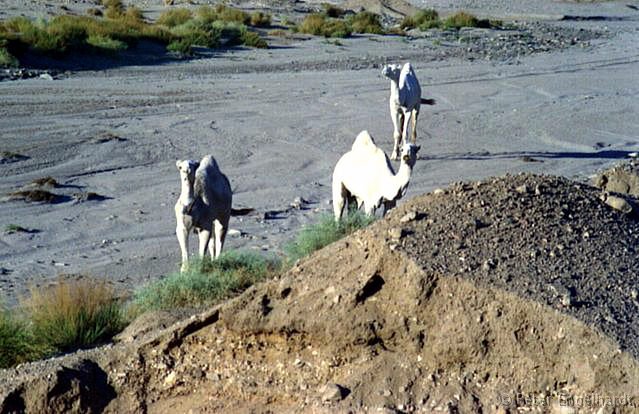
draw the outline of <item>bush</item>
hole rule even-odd
[[[234,22],[246,25],[250,23],[251,18],[248,14],[241,10],[223,5],[222,4],[218,4],[215,9],[217,16],[217,20],[221,20],[225,22]]]
[[[8,49],[2,41],[0,41],[0,67],[6,68],[17,67],[19,64],[18,60],[10,53]]]
[[[345,21],[336,19],[328,18],[323,14],[319,13],[314,13],[305,17],[304,19],[297,28],[298,32],[328,37],[338,37],[342,38],[350,36],[352,31],[348,24]]]
[[[383,34],[384,30],[381,23],[379,15],[367,11],[363,11],[352,16],[349,20],[353,32],[358,33],[362,33]]]
[[[105,8],[105,16],[110,19],[116,19],[121,18],[125,11],[125,7],[121,0],[103,0],[102,4]]]
[[[28,328],[28,324],[25,320],[18,319],[3,308],[0,308],[0,368],[8,368],[17,364],[37,359],[43,357],[46,353],[46,349],[37,345],[35,339]]]
[[[320,219],[319,223],[303,228],[294,241],[285,246],[285,250],[290,260],[295,261],[303,257],[305,257],[329,244],[334,242],[353,232],[370,224],[375,220],[373,217],[366,216],[363,212],[356,210],[349,211],[339,224],[335,223],[333,215],[326,215]]]
[[[212,7],[205,5],[199,8],[196,13],[196,17],[200,20],[206,23],[211,23],[217,20],[218,20],[218,15]]]
[[[404,18],[402,22],[400,23],[400,27],[405,30],[408,29],[418,28],[423,31],[428,29],[433,28],[439,27],[440,23],[438,12],[433,9],[424,9],[419,11],[412,16],[408,16]]]
[[[468,13],[464,12],[459,12],[450,16],[443,21],[443,26],[446,28],[453,28],[458,29],[464,27],[478,27],[479,21],[476,17]]]
[[[188,21],[192,19],[192,14],[190,10],[182,8],[177,8],[175,9],[170,9],[164,12],[159,16],[157,20],[157,24],[163,25],[171,28],[177,26],[184,24]]]
[[[208,28],[206,24],[193,20],[189,20],[189,21],[181,25],[175,27],[171,29],[171,32],[174,37],[192,46],[196,45],[211,48],[219,46],[220,42],[220,33],[209,26]]]
[[[212,261],[208,260],[192,262],[186,272],[173,274],[136,292],[133,301],[134,306],[139,312],[161,309],[173,309],[177,307],[197,307],[214,303],[239,293],[250,286],[275,274],[279,271],[280,265],[278,261],[255,254],[249,253],[230,252],[222,254],[217,260]]]
[[[127,49],[128,45],[122,41],[113,39],[109,37],[98,35],[90,35],[87,39],[87,43],[92,46],[102,50],[110,52],[115,52]]]
[[[251,14],[250,19],[250,25],[256,27],[267,27],[271,25],[271,16],[272,15],[261,12],[255,12]]]
[[[266,41],[260,37],[258,33],[246,30],[241,34],[241,41],[243,45],[251,47],[260,48],[268,48],[268,45]]]
[[[46,290],[32,288],[30,292],[31,297],[21,303],[32,324],[33,335],[47,347],[66,352],[97,344],[108,340],[122,329],[125,323],[121,303],[115,296],[114,290],[104,282],[88,279],[77,281],[67,281],[60,279],[56,285]]]

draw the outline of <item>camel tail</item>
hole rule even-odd
[[[421,104],[431,105],[435,105],[436,103],[435,99],[427,99],[421,98]]]

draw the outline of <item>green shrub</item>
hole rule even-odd
[[[438,12],[433,9],[423,9],[411,16],[406,16],[399,25],[403,30],[417,28],[421,30],[426,30],[432,28],[438,27],[440,23]]]
[[[133,6],[132,6],[128,8],[127,8],[126,12],[123,17],[126,20],[133,23],[138,22],[138,23],[143,22],[144,17],[141,9],[137,7]]]
[[[217,15],[217,20],[221,20],[225,22],[234,22],[246,25],[250,23],[251,18],[250,15],[241,10],[223,5],[219,4],[215,7],[215,11]]]
[[[255,12],[250,15],[250,25],[256,27],[269,27],[271,24],[271,15],[266,13],[260,12]]]
[[[335,223],[334,219],[332,215],[324,215],[317,224],[303,228],[293,242],[286,245],[285,250],[290,260],[295,261],[303,257],[305,257],[329,244],[334,242],[355,231],[368,225],[374,221],[374,218],[367,216],[360,210],[350,211],[344,216],[339,224]]]
[[[189,21],[181,25],[172,28],[171,33],[174,37],[191,45],[192,46],[200,46],[212,48],[220,45],[220,33],[200,21],[190,20]]]
[[[123,16],[125,11],[125,7],[121,0],[103,0],[102,4],[105,8],[105,16],[110,19],[117,19]]]
[[[207,23],[211,23],[217,20],[218,20],[218,15],[216,11],[210,6],[206,5],[199,7],[196,13],[196,18],[202,21]]]
[[[6,68],[17,67],[19,63],[18,59],[13,56],[9,51],[7,47],[0,41],[0,67]]]
[[[351,32],[352,32],[350,27],[345,21],[336,19],[328,18],[323,14],[319,13],[314,13],[305,17],[297,28],[298,32],[328,37],[339,37],[341,38],[350,36]]]
[[[192,14],[190,10],[182,8],[177,8],[175,9],[170,9],[164,12],[159,16],[157,20],[157,24],[163,25],[171,28],[180,25],[184,24],[188,21],[192,19]]]
[[[245,30],[241,36],[241,41],[243,45],[251,47],[260,48],[268,48],[268,45],[266,41],[260,37],[258,33],[249,30]]]
[[[133,301],[134,306],[140,312],[156,309],[173,309],[179,307],[197,307],[214,303],[239,293],[250,286],[275,274],[280,270],[280,262],[252,253],[230,252],[222,254],[217,260],[212,261],[208,260],[192,262],[186,272],[173,274],[136,292]]]
[[[35,339],[29,329],[27,321],[17,318],[7,310],[0,307],[0,368],[8,368],[20,363],[34,360],[43,357],[46,353],[46,348],[37,345]]]
[[[353,32],[358,33],[362,33],[383,34],[384,30],[381,23],[379,15],[366,11],[357,13],[349,18],[349,22]]]
[[[464,27],[478,27],[479,21],[476,17],[468,13],[462,11],[454,14],[446,18],[443,22],[443,26],[446,28],[453,28],[458,29]]]
[[[125,42],[118,40],[113,39],[109,37],[98,35],[90,35],[87,39],[87,43],[92,46],[105,51],[114,52],[126,50],[128,46]]]
[[[125,323],[121,304],[115,296],[114,290],[104,282],[88,279],[77,281],[67,281],[60,279],[56,285],[48,289],[31,289],[29,298],[23,301],[22,305],[32,324],[33,335],[47,347],[65,352],[97,344],[108,340],[122,329]]]

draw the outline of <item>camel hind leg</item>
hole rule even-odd
[[[225,239],[228,228],[228,218],[222,220],[225,222],[216,219],[214,222],[214,242],[209,244],[209,250],[211,257],[217,259],[221,254]]]
[[[348,191],[340,181],[333,181],[333,207],[335,222],[339,223],[341,220],[344,208],[348,195]]]
[[[202,260],[203,259],[207,250],[208,246],[210,242],[211,234],[211,230],[205,229],[199,229],[198,233],[199,243],[199,256]]]
[[[417,133],[416,131],[417,119],[419,114],[419,110],[417,108],[412,111],[413,112],[412,119],[412,144],[416,144]]]

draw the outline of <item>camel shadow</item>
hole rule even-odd
[[[435,155],[423,155],[418,158],[420,160],[441,160],[445,161],[462,160],[478,160],[501,159],[519,159],[525,162],[543,162],[544,159],[624,159],[629,158],[629,155],[635,151],[615,150],[603,150],[605,151],[583,152],[542,152],[530,151],[500,152],[492,153],[487,151],[483,152],[454,153]]]

